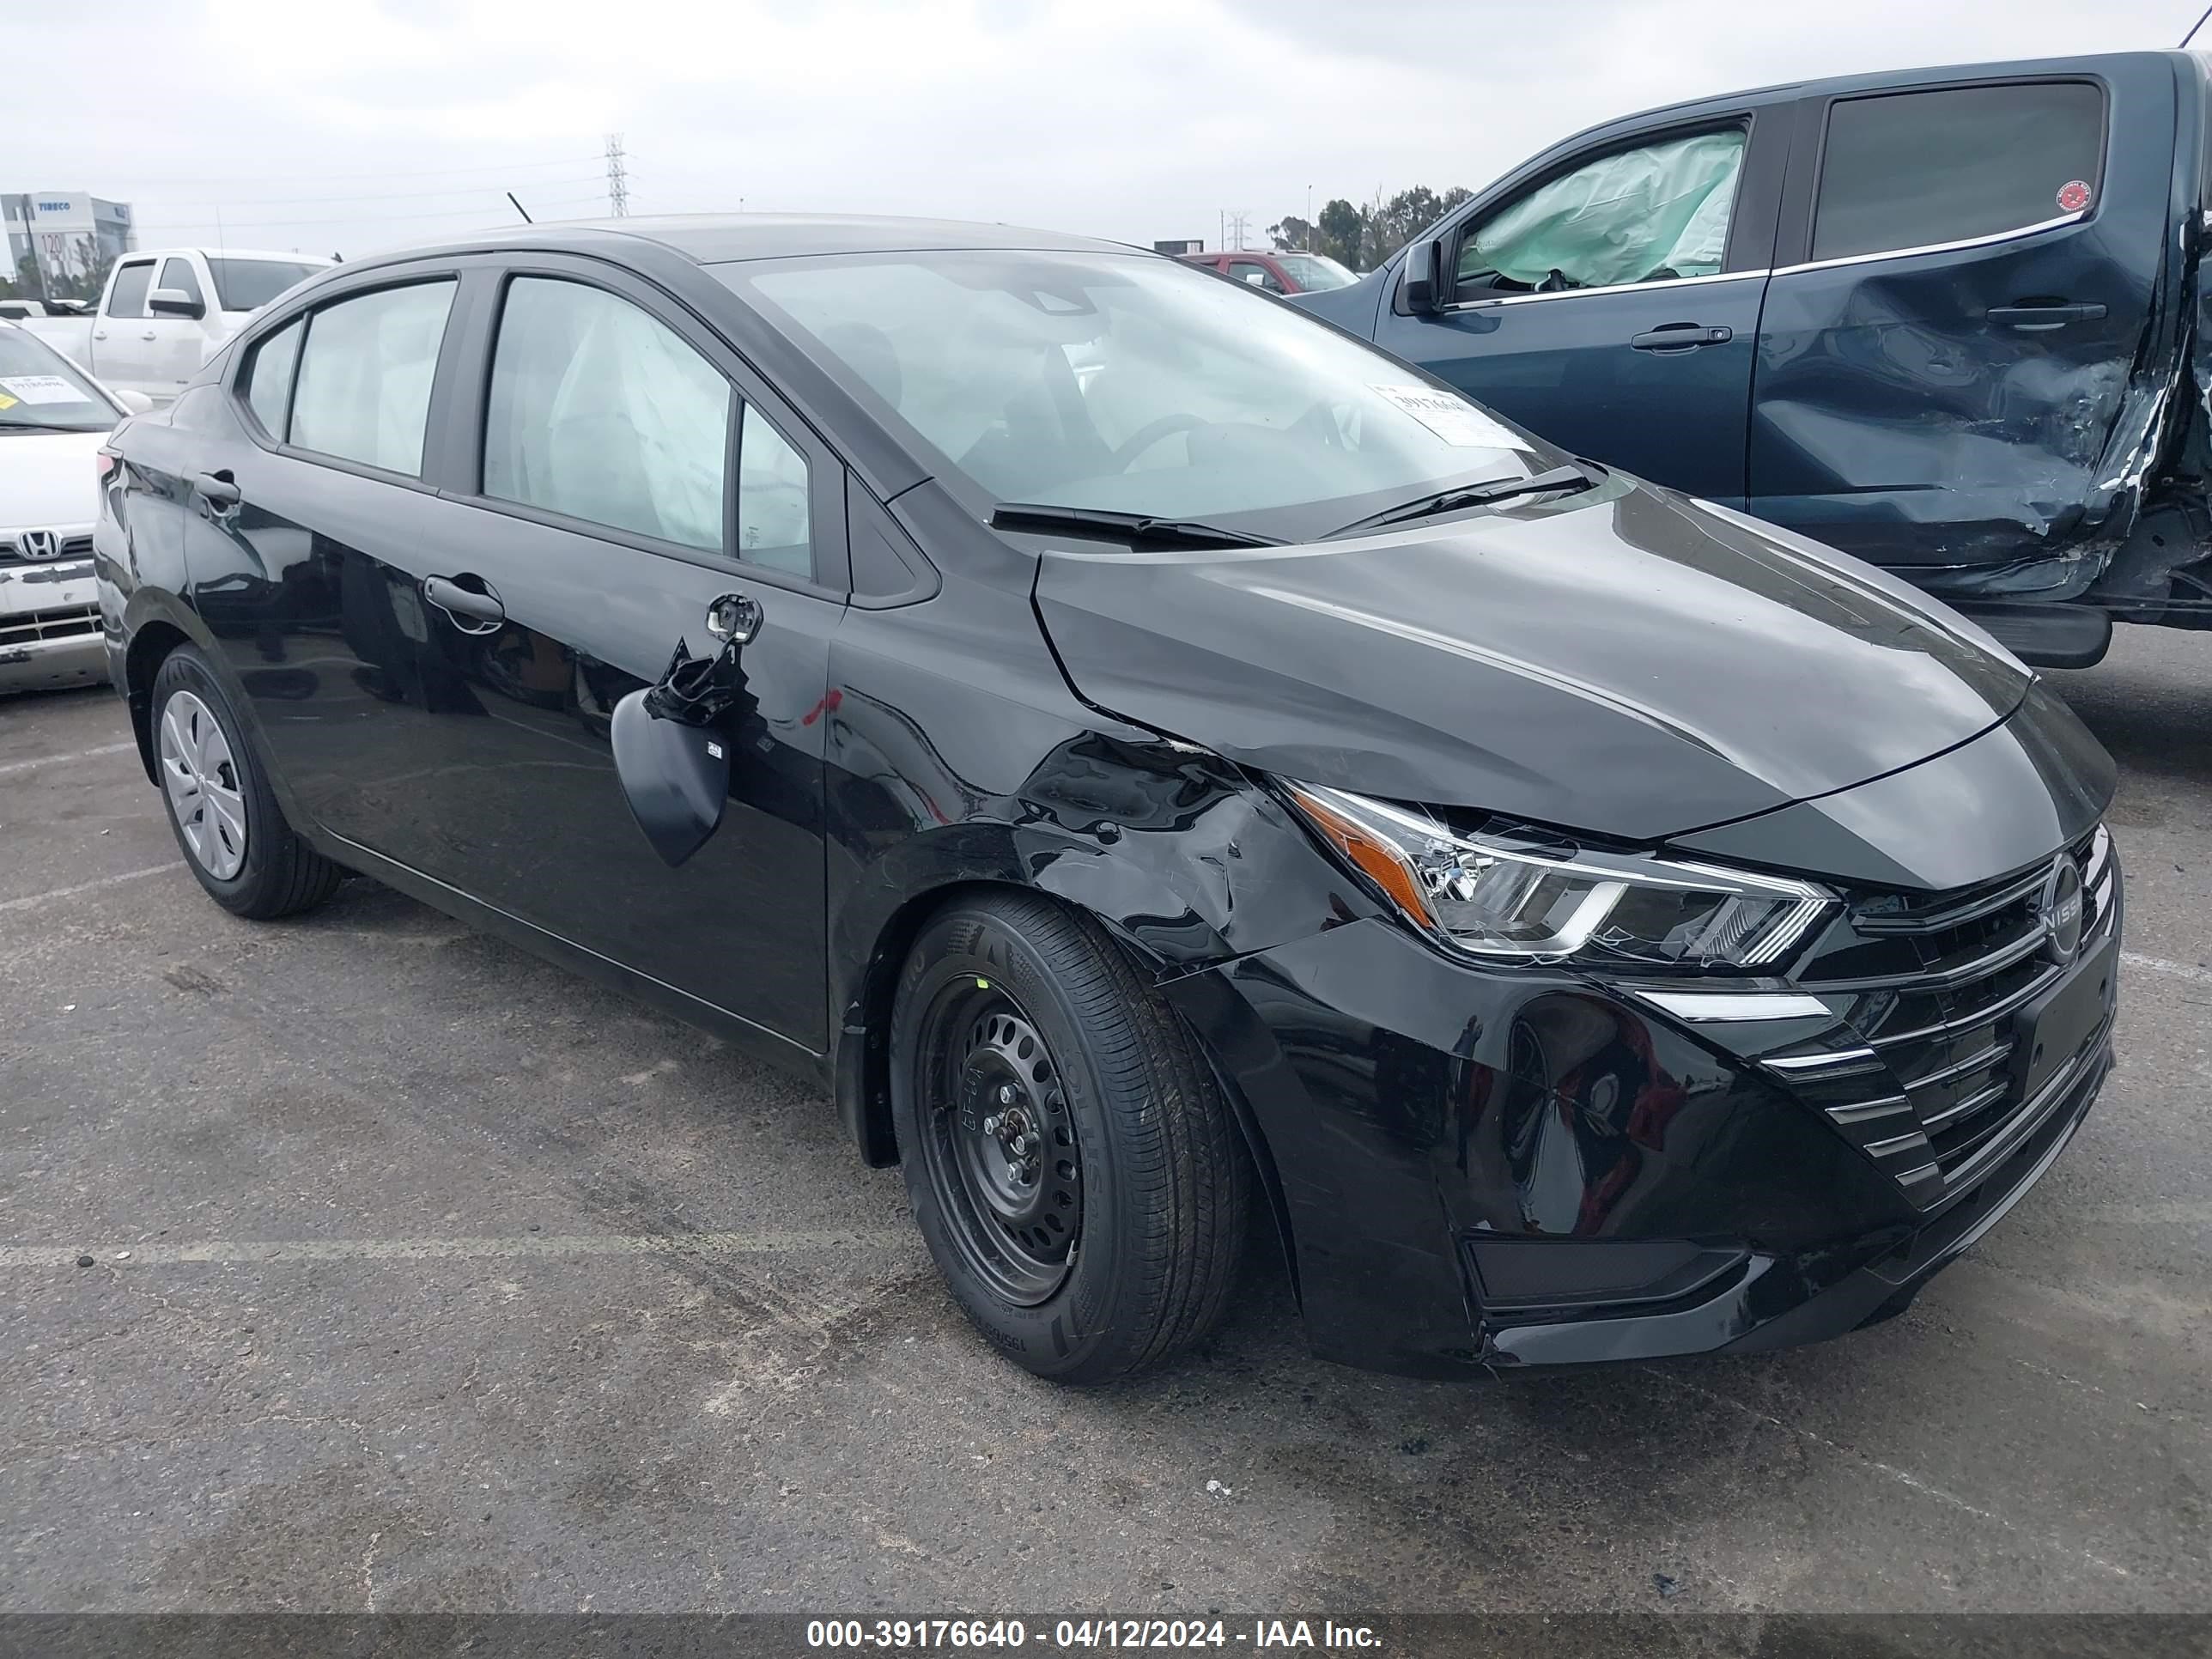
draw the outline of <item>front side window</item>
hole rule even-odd
[[[153,263],[149,260],[127,264],[118,268],[109,298],[108,315],[120,319],[134,319],[147,316],[146,298],[152,285]]]
[[[1262,264],[1252,261],[1231,261],[1228,267],[1228,273],[1231,277],[1269,292],[1280,293],[1284,291],[1281,283],[1273,272]]]
[[[1421,486],[1524,476],[1534,445],[1453,392],[1419,379],[1417,371],[1303,314],[1182,262],[1135,253],[956,249],[770,260],[717,265],[714,275],[809,352],[965,504],[985,517],[999,501],[1056,505],[1213,521],[1249,514],[1260,534],[1322,534]]]
[[[228,311],[255,311],[325,267],[319,265],[297,262],[210,256],[208,262],[222,309]]]
[[[197,276],[189,259],[171,257],[163,262],[159,281],[154,285],[159,289],[176,290],[191,301],[204,306],[205,302]]]
[[[247,402],[264,431],[282,442],[286,435],[286,421],[295,370],[305,328],[305,320],[295,320],[258,345],[243,377]]]
[[[724,489],[733,392],[720,373],[672,330],[634,304],[601,289],[561,279],[523,276],[510,283],[501,311],[484,422],[483,494],[709,552],[724,549]]]
[[[289,441],[299,447],[410,476],[419,476],[433,379],[455,286],[450,279],[375,291],[326,306],[311,314],[301,353]]]
[[[1948,88],[1840,100],[1831,107],[1810,252],[1815,260],[1930,246],[2001,234],[2076,211],[2093,203],[2100,174],[2105,94],[2087,82],[2047,82]]]
[[[1677,139],[1603,156],[1537,188],[1479,223],[1462,241],[1456,271],[1459,298],[1477,297],[1487,292],[1565,291],[1714,275],[1721,271],[1746,142],[1744,131],[1734,129]]]
[[[746,560],[811,578],[813,569],[811,544],[808,467],[804,459],[750,403],[744,409],[740,434],[737,501],[738,555]]]

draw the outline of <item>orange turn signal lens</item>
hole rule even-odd
[[[1313,793],[1292,784],[1289,789],[1311,823],[1354,865],[1370,878],[1415,921],[1434,927],[1435,918],[1410,867],[1397,849],[1374,831],[1347,817]]]

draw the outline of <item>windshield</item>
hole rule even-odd
[[[1274,256],[1278,264],[1304,291],[1321,291],[1350,285],[1357,280],[1353,273],[1334,259],[1324,255],[1299,252],[1281,252]]]
[[[112,429],[119,417],[115,409],[70,362],[33,336],[10,325],[0,325],[0,432],[61,429],[89,432]]]
[[[261,307],[292,287],[325,268],[314,264],[210,256],[208,261],[222,311],[253,311]]]
[[[1409,368],[1266,296],[1176,260],[1138,255],[967,249],[750,262],[716,267],[720,278],[799,340],[980,515],[1000,501],[1087,507],[1214,522],[1254,514],[1244,527],[1285,538],[1316,537],[1377,507],[1462,481],[1524,476],[1533,469],[1528,441]]]

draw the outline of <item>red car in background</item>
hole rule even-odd
[[[1242,250],[1187,253],[1177,257],[1278,294],[1313,292],[1347,286],[1357,280],[1356,275],[1327,255],[1297,251],[1269,252]]]

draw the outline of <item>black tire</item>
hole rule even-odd
[[[896,1000],[890,1050],[892,1109],[907,1189],[921,1230],[959,1306],[988,1340],[1014,1362],[1042,1378],[1083,1384],[1107,1382],[1162,1362],[1194,1345],[1218,1323],[1231,1292],[1249,1229],[1254,1172],[1231,1113],[1192,1036],[1143,983],[1125,953],[1096,924],[1037,896],[1007,892],[956,902],[927,922],[908,955]],[[1042,1151],[1026,1182],[1016,1171],[1031,1146]]]
[[[309,910],[331,897],[347,872],[312,848],[290,828],[276,799],[235,706],[198,647],[185,643],[165,658],[155,677],[150,696],[150,715],[157,775],[164,772],[161,751],[163,718],[173,696],[187,691],[215,715],[226,741],[234,786],[245,802],[246,825],[243,861],[234,873],[224,878],[211,872],[188,839],[169,788],[162,787],[163,807],[186,864],[210,896],[231,913],[255,921],[274,919]]]

